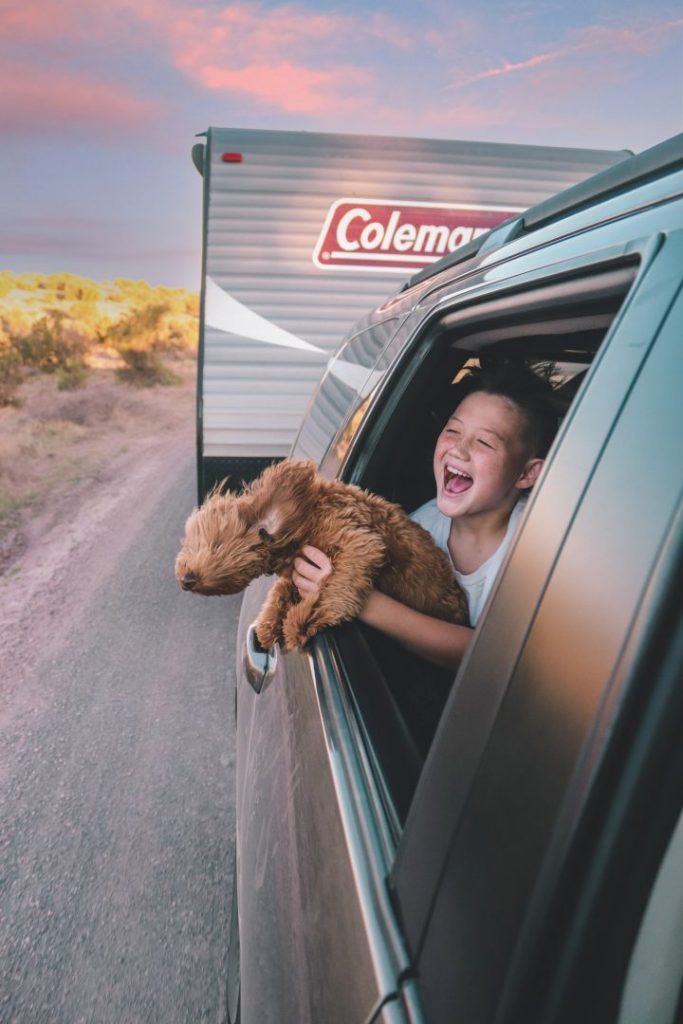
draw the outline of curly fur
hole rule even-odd
[[[455,580],[447,555],[438,548],[428,532],[416,523],[397,505],[352,485],[319,477],[312,462],[286,460],[265,470],[242,494],[213,492],[187,520],[183,543],[175,564],[175,575],[184,589],[207,595],[238,593],[259,575],[276,573],[280,577],[272,588],[255,624],[259,642],[266,650],[279,641],[289,650],[302,646],[321,629],[357,617],[373,587],[426,614],[457,623],[468,623],[467,601]],[[318,595],[301,598],[292,581],[293,560],[305,543],[325,551],[332,563],[332,571]]]

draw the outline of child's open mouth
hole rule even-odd
[[[463,471],[455,470],[446,467],[444,474],[444,491],[448,494],[460,494],[468,490],[473,485],[473,480],[471,476]]]

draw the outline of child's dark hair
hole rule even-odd
[[[542,458],[546,456],[560,423],[561,407],[549,380],[553,366],[543,366],[543,377],[522,363],[502,361],[470,369],[458,385],[459,401],[471,393],[480,392],[499,396],[513,402],[525,415],[527,425],[526,442],[533,457]]]

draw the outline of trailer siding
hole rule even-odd
[[[350,327],[413,272],[408,269],[319,269],[311,257],[332,202],[342,198],[481,205],[522,210],[616,162],[626,154],[602,151],[381,137],[211,128],[207,133],[204,169],[205,188],[204,273],[232,300],[309,345],[308,349],[288,347],[207,325],[203,300],[199,406],[201,459],[287,456],[313,390]],[[222,152],[242,152],[242,163],[222,163]]]

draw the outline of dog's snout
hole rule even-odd
[[[198,578],[194,575],[190,573],[186,573],[181,580],[181,586],[184,590],[188,590],[190,591],[194,589],[198,582]]]

